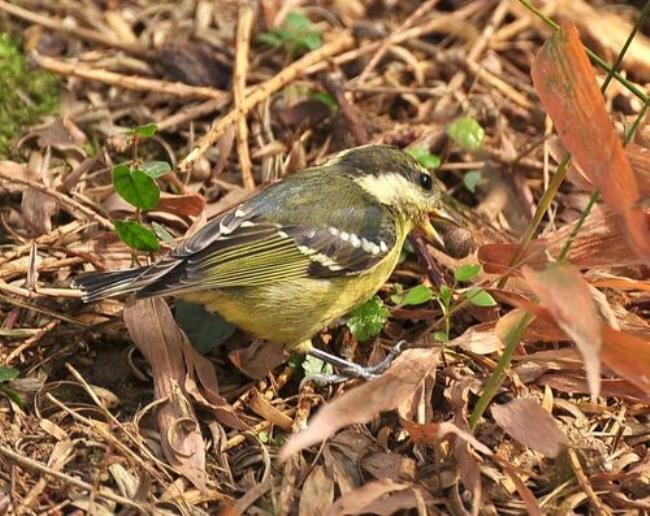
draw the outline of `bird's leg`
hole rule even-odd
[[[328,375],[324,374],[310,375],[302,381],[314,381],[321,386],[330,385],[342,382],[351,378],[361,378],[366,380],[370,380],[376,377],[387,369],[395,358],[401,351],[406,342],[402,340],[397,343],[389,352],[383,360],[374,366],[365,367],[319,349],[315,348],[310,349],[307,353],[312,356],[332,365],[339,369],[339,374]]]

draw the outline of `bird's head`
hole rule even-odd
[[[369,194],[393,211],[397,215],[421,230],[428,239],[441,243],[440,239],[431,224],[429,217],[448,218],[440,208],[440,193],[435,180],[426,168],[410,155],[393,146],[385,145],[366,145],[344,151],[334,156],[327,165],[334,165],[344,174],[349,176]]]

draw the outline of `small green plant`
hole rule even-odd
[[[441,160],[437,155],[430,153],[425,147],[417,146],[406,149],[406,152],[418,160],[421,164],[427,168],[437,168],[441,165]]]
[[[162,225],[153,223],[151,228],[145,227],[142,221],[142,212],[154,209],[160,200],[160,190],[155,181],[169,172],[172,168],[167,162],[159,161],[142,162],[138,157],[138,146],[141,140],[154,136],[156,131],[156,124],[147,124],[128,131],[132,139],[133,157],[132,162],[120,163],[114,167],[112,173],[113,186],[116,192],[128,203],[136,208],[136,220],[114,221],[115,231],[118,237],[127,245],[137,251],[152,252],[160,250],[160,241],[169,241],[173,238]]]
[[[297,11],[290,11],[285,18],[280,27],[260,34],[257,39],[261,42],[274,47],[285,47],[294,57],[307,51],[314,50],[322,46],[323,41],[321,31],[313,25],[309,18],[302,13]]]
[[[388,319],[389,311],[384,305],[382,299],[378,296],[374,296],[356,308],[349,316],[347,320],[347,326],[355,337],[360,341],[366,341],[380,333]]]
[[[324,375],[332,375],[334,371],[332,365],[324,362],[316,357],[307,354],[301,364],[305,376],[310,376],[323,374]]]
[[[0,392],[5,396],[22,408],[24,405],[24,401],[21,397],[11,386],[11,382],[17,378],[19,374],[19,370],[15,368],[6,366],[0,366]]]
[[[43,70],[32,70],[27,68],[25,56],[17,45],[8,34],[0,33],[0,158],[7,155],[11,139],[20,133],[24,127],[36,123],[42,116],[56,111],[59,104],[59,79],[53,74]]]
[[[481,149],[484,141],[485,134],[484,130],[476,120],[470,117],[462,117],[453,121],[447,128],[447,133],[451,139],[464,149],[471,152],[475,152]]]
[[[465,283],[474,279],[481,271],[481,264],[469,264],[461,267],[455,271],[453,285],[449,287],[445,285],[440,286],[437,299],[443,313],[445,320],[445,329],[434,333],[434,338],[440,342],[447,343],[449,340],[451,325],[451,306],[454,296],[454,292],[458,296],[465,299],[470,303],[479,307],[493,307],[497,304],[493,297],[481,287],[474,286],[467,288],[457,288],[459,283]]]
[[[401,284],[395,284],[395,293],[390,298],[393,303],[398,306],[416,306],[425,303],[434,298],[434,294],[432,289],[425,285],[418,285],[406,291],[404,291]]]

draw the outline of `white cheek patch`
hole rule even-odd
[[[412,205],[417,206],[423,194],[418,190],[418,186],[399,173],[386,173],[379,175],[368,174],[355,179],[355,182],[358,184],[367,192],[378,199],[383,204],[393,206]]]

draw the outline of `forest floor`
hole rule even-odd
[[[0,0],[0,514],[302,514],[509,514],[632,513],[650,511],[650,293],[647,195],[650,191],[650,127],[647,114],[650,79],[650,24],[646,2],[567,1],[441,0],[223,1]],[[369,382],[354,380],[323,388],[303,378],[330,370],[318,360],[288,357],[275,347],[254,341],[221,319],[185,302],[113,299],[84,304],[70,280],[84,271],[123,269],[161,255],[202,224],[271,183],[348,148],[371,142],[405,148],[435,174],[456,224],[439,226],[445,249],[409,239],[398,268],[376,297],[314,339],[317,345],[364,365],[378,363],[398,340],[409,344],[385,374]],[[575,34],[604,63],[613,63],[640,19],[639,29],[610,83],[603,67],[589,67]],[[550,20],[564,23],[556,36]]]

